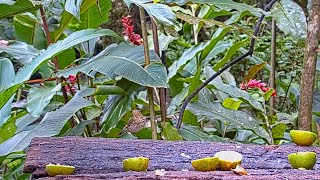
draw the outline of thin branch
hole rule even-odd
[[[159,88],[159,92],[160,106],[161,120],[162,122],[166,121],[166,89],[164,88]],[[158,31],[157,26],[154,20],[153,19],[151,20],[152,26],[152,30],[154,46],[154,50],[158,55],[160,58],[160,51],[158,35]],[[162,64],[165,65],[165,63]]]
[[[144,51],[145,62],[146,66],[150,64],[150,58],[148,42],[147,37],[147,33],[146,18],[145,11],[143,8],[139,8],[140,13],[141,25],[143,39]],[[150,118],[152,134],[152,139],[155,140],[157,139],[157,131],[155,118],[154,101],[153,93],[153,89],[154,88],[148,87],[148,92],[147,90],[149,102]]]
[[[47,42],[49,45],[52,44],[52,40],[50,34],[47,22],[45,12],[43,6],[40,7],[40,12],[43,25],[43,28],[46,36]],[[59,70],[59,64],[57,58],[53,58],[53,62],[55,67],[56,72],[58,68]]]
[[[271,60],[270,81],[270,87],[274,89],[275,89],[275,80],[276,62],[276,23],[275,19],[272,19],[272,32],[271,49]],[[275,112],[274,110],[275,108],[275,97],[273,96],[271,96],[269,102],[269,107],[270,105],[269,112],[270,116],[273,116]]]
[[[228,63],[227,65],[222,68],[212,76],[209,78],[192,93],[187,97],[181,108],[179,118],[177,122],[176,127],[178,129],[180,129],[182,122],[183,115],[187,105],[193,97],[194,97],[208,84],[214,79],[218,76],[223,72],[235,64],[239,62],[245,58],[253,54],[255,42],[257,35],[260,29],[260,26],[265,16],[266,15],[262,14],[259,19],[255,26],[254,30],[254,34],[252,38],[251,39],[250,49],[245,53],[244,54]],[[273,0],[265,7],[264,11],[269,11],[275,2],[277,2],[277,0]]]

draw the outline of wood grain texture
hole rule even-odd
[[[43,177],[47,176],[45,172],[45,165],[51,163],[58,164],[71,165],[76,167],[75,176],[61,177],[56,178],[90,179],[89,176],[95,179],[126,178],[143,179],[150,175],[151,179],[155,179],[153,170],[160,169],[164,169],[167,171],[177,171],[175,172],[169,172],[167,176],[175,176],[179,179],[183,179],[189,177],[193,179],[201,176],[215,179],[215,176],[231,176],[227,179],[236,179],[239,175],[235,175],[231,172],[225,172],[219,171],[207,173],[201,173],[194,171],[191,165],[191,160],[209,156],[213,156],[216,152],[224,150],[233,150],[242,153],[244,157],[242,165],[251,174],[252,178],[267,176],[270,178],[274,176],[303,177],[311,179],[320,179],[320,165],[319,157],[314,170],[306,171],[291,170],[287,159],[287,155],[294,152],[303,151],[312,151],[320,154],[320,149],[316,147],[304,147],[293,145],[271,146],[265,146],[244,144],[228,143],[180,141],[162,141],[140,140],[110,139],[98,138],[64,137],[66,138],[37,138],[33,139],[27,154],[24,172],[29,173],[33,173],[33,177]],[[122,163],[123,159],[137,156],[144,156],[150,158],[148,173],[131,173],[123,172]],[[187,173],[180,170],[190,170]]]

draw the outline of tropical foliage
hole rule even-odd
[[[100,25],[108,21],[112,4],[112,0],[63,0],[57,1],[7,0],[0,2],[0,37],[0,120],[0,160],[4,179],[26,179],[30,175],[22,173],[25,153],[32,138],[37,137],[64,136],[70,135],[89,137],[118,138],[136,138],[151,139],[151,130],[147,127],[136,133],[120,134],[130,118],[132,110],[139,109],[148,119],[155,114],[150,111],[150,106],[154,106],[156,120],[160,118],[161,111],[167,110],[167,121],[157,121],[157,139],[174,140],[236,142],[264,144],[279,144],[291,142],[288,131],[296,127],[297,107],[299,95],[299,78],[307,30],[307,19],[301,7],[291,0],[280,0],[273,6],[271,13],[252,5],[229,0],[164,0],[160,1],[142,0],[123,0],[129,10],[141,8],[157,26],[154,32],[158,33],[159,45],[148,27],[148,37],[141,40],[138,29],[144,25],[139,22],[142,17],[123,15],[124,32],[121,34],[110,29],[102,29]],[[259,32],[253,55],[245,59],[210,82],[189,104],[184,114],[182,128],[175,128],[181,105],[187,97],[207,79],[233,59],[248,51],[255,24],[262,14],[266,15]],[[269,64],[271,55],[271,33],[270,22],[274,17],[280,30],[277,41],[277,62],[276,87],[271,88],[268,84],[271,68]],[[159,88],[167,88],[167,107],[160,106]],[[103,44],[103,49],[99,51],[96,45],[101,44],[101,39],[106,36],[112,38],[115,44]],[[316,92],[314,111],[316,117],[320,112],[318,100],[320,96]],[[276,101],[274,110],[269,108],[269,99],[274,97]],[[148,94],[151,89],[154,93],[154,103]],[[149,54],[150,63],[146,63],[145,53]],[[142,43],[146,41],[150,44],[147,49]],[[270,115],[270,110],[276,113]],[[161,49],[158,53],[157,46]]]

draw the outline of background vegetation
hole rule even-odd
[[[2,179],[27,179],[30,175],[22,173],[26,150],[33,137],[68,136],[178,140],[234,142],[264,144],[277,144],[290,143],[289,130],[297,127],[298,107],[300,95],[300,85],[307,33],[307,15],[310,11],[300,1],[280,0],[272,7],[271,12],[263,11],[268,1],[196,0],[163,0],[159,1],[139,0],[48,0],[44,1],[26,0],[6,0],[0,2],[0,101],[0,156]],[[207,79],[232,60],[241,55],[249,49],[251,38],[256,38],[254,53],[220,75],[199,92],[188,105],[183,117],[183,122],[181,128],[175,129],[181,105],[188,96]],[[317,132],[317,123],[320,110],[319,78],[316,78],[313,100],[313,110],[312,131]],[[127,123],[139,122],[139,118],[151,120],[151,128],[147,125],[136,132],[128,132]],[[261,25],[257,37],[253,36],[254,27],[262,13],[266,16]],[[136,108],[144,115],[133,121],[132,112]],[[277,30],[277,40],[272,42],[272,30]],[[276,66],[271,66],[272,51],[276,58]],[[122,18],[131,15],[132,22]],[[272,26],[272,18],[277,23],[277,27]],[[272,43],[276,45],[276,50],[272,50]],[[275,82],[274,88],[269,82]],[[270,76],[274,72],[275,78]],[[273,103],[269,104],[271,98]]]

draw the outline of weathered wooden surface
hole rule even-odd
[[[210,180],[214,179],[225,180],[244,180],[242,179],[251,180],[281,180],[285,179],[296,180],[313,180],[320,179],[320,174],[318,171],[314,171],[288,170],[290,169],[282,170],[273,170],[275,169],[267,171],[265,170],[250,170],[250,175],[244,176],[237,175],[230,171],[226,172],[222,171],[206,172],[188,171],[190,172],[180,171],[171,171],[167,172],[162,176],[156,176],[154,171],[141,173],[137,172],[129,172],[117,173],[82,175],[60,176],[45,178],[41,178],[37,180],[100,180],[105,179],[128,180],[138,179],[159,180],[186,179],[199,179]]]
[[[76,167],[75,176],[70,176],[66,177],[60,176],[55,179],[91,179],[86,175],[79,174],[91,174],[92,179],[108,179],[112,178],[135,179],[155,179],[153,170],[160,169],[164,169],[167,171],[177,171],[175,172],[169,172],[159,179],[169,179],[174,177],[178,179],[196,179],[202,177],[199,179],[222,179],[226,177],[228,179],[238,179],[242,176],[235,175],[231,172],[225,172],[219,171],[207,173],[194,172],[190,160],[208,156],[213,156],[216,152],[224,150],[233,150],[242,153],[244,157],[242,165],[251,175],[246,177],[246,179],[256,179],[261,177],[263,179],[275,179],[279,177],[294,179],[320,179],[319,155],[315,170],[307,171],[290,170],[290,166],[287,160],[287,154],[300,151],[312,151],[320,154],[320,149],[316,147],[304,147],[292,145],[274,146],[264,146],[244,144],[238,144],[206,142],[177,141],[173,142],[163,141],[137,140],[94,138],[65,137],[67,138],[34,138],[27,155],[24,171],[29,173],[33,173],[34,177],[41,177],[46,176],[45,170],[45,165],[50,163],[71,165]],[[150,158],[148,173],[124,173],[122,167],[122,161],[124,158],[143,156]],[[180,170],[188,170],[193,172],[185,172]]]

